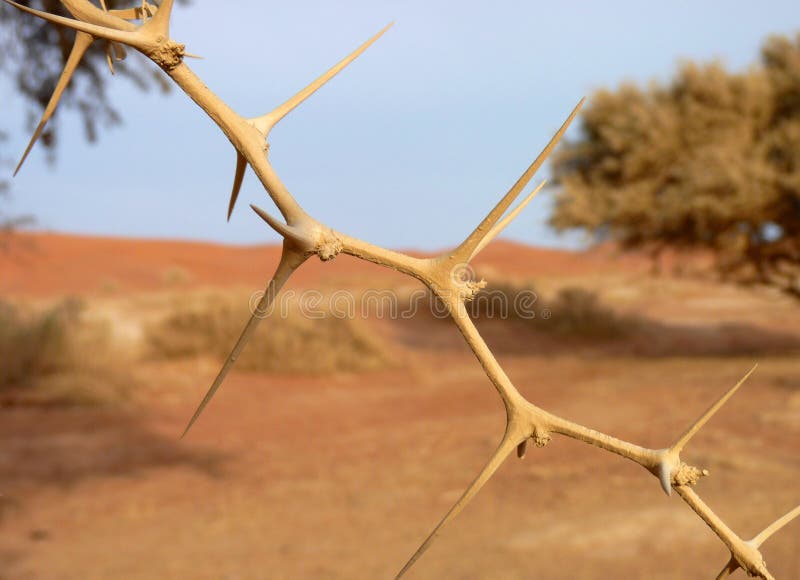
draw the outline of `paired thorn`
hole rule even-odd
[[[543,180],[531,193],[510,212],[491,228],[484,238],[482,238],[468,259],[471,261],[476,256],[508,226],[534,198],[546,184],[548,180]]]
[[[476,250],[484,238],[488,236],[516,198],[518,197],[561,139],[586,100],[584,96],[578,103],[556,133],[537,157],[509,191],[462,244],[457,247],[450,255],[465,262],[472,256],[476,254]]]

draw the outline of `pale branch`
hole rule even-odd
[[[800,515],[800,504],[792,510],[772,523],[753,538],[745,543],[755,548],[759,548],[763,543],[778,531],[790,523]],[[729,561],[717,576],[718,580],[727,577],[738,569],[742,567],[733,552]]]
[[[694,490],[687,486],[676,486],[675,490],[689,506],[708,526],[715,533],[731,552],[733,558],[750,576],[756,576],[765,580],[774,580],[773,576],[768,571],[762,555],[754,545],[742,539],[729,528],[721,519],[699,496]]]
[[[552,414],[529,402],[514,386],[468,316],[465,305],[485,284],[454,275],[517,217],[539,189],[506,214],[563,135],[585,101],[581,100],[550,142],[479,226],[454,250],[433,258],[417,258],[371,244],[331,229],[307,214],[278,177],[267,158],[269,129],[343,69],[385,32],[385,28],[299,93],[268,114],[251,120],[240,116],[210,90],[184,63],[184,46],[168,38],[172,0],[164,0],[158,9],[143,1],[141,8],[108,12],[84,0],[61,0],[75,19],[65,18],[33,10],[10,0],[2,1],[59,25],[77,30],[82,43],[100,38],[139,50],[161,67],[186,94],[206,112],[237,150],[237,165],[227,216],[233,210],[247,164],[251,166],[286,223],[253,206],[254,210],[285,239],[280,262],[257,307],[219,373],[186,428],[185,435],[214,396],[284,283],[313,254],[326,261],[344,253],[404,273],[421,281],[448,307],[449,313],[504,403],[507,421],[503,439],[483,470],[417,549],[400,573],[404,575],[428,548],[445,525],[458,515],[481,489],[515,448],[522,457],[528,439],[538,446],[547,445],[553,433],[572,438],[636,462],[658,478],[667,494],[674,487],[679,495],[728,547],[733,557],[719,577],[723,577],[741,566],[750,574],[771,579],[757,546],[800,514],[800,506],[775,522],[752,540],[743,541],[709,508],[691,488],[707,472],[681,462],[680,453],[688,442],[739,388],[752,370],[709,409],[668,449],[648,449],[616,438]],[[68,81],[74,67],[69,63],[61,77]],[[59,87],[50,102],[58,104]],[[138,27],[127,19],[142,21]],[[74,50],[78,61],[81,50]]]

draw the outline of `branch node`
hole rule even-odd
[[[164,70],[168,72],[172,70],[182,63],[185,56],[185,45],[160,36],[157,39],[157,47],[148,53],[149,58]]]
[[[341,239],[331,232],[331,234],[322,238],[316,249],[316,253],[321,261],[326,262],[334,259],[342,251],[343,247]]]
[[[661,457],[653,472],[659,479],[662,488],[667,496],[671,496],[672,486],[692,486],[697,484],[701,478],[710,475],[708,470],[689,465],[681,460],[678,454],[666,450]]]
[[[702,477],[708,476],[710,473],[707,469],[703,469],[681,462],[677,470],[672,473],[672,484],[681,486],[696,485]]]

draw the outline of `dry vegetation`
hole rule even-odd
[[[276,577],[388,577],[424,525],[433,522],[494,443],[499,413],[482,373],[453,328],[425,313],[412,320],[304,320],[295,314],[267,321],[240,360],[256,372],[238,373],[191,438],[177,442],[183,423],[231,342],[226,336],[246,318],[253,285],[244,266],[222,282],[239,285],[191,292],[175,289],[174,277],[156,275],[161,287],[152,290],[149,279],[118,276],[120,291],[111,297],[93,282],[82,299],[19,299],[3,306],[3,359],[5,407],[0,414],[0,577],[39,579],[73,577],[76,561],[92,561],[90,578],[254,577],[254,570],[270,569]],[[536,291],[535,318],[492,319],[487,304],[473,301],[481,331],[526,392],[569,416],[647,444],[664,445],[663,434],[682,428],[681,418],[661,412],[663,402],[679,404],[695,415],[757,359],[762,367],[725,413],[715,417],[695,456],[714,475],[702,484],[722,512],[737,515],[735,529],[751,533],[796,502],[799,386],[796,361],[798,309],[786,299],[675,277],[650,278],[627,270],[601,275],[538,275],[543,263],[518,259],[522,248],[498,244],[498,259],[525,266],[513,279],[482,269],[492,290],[511,300],[521,292]],[[694,571],[724,557],[711,534],[622,463],[576,444],[559,441],[536,453],[535,459],[507,464],[465,515],[466,525],[452,527],[417,577],[529,578],[532,573],[548,578],[644,577],[651,578],[698,577]],[[779,578],[800,574],[796,536],[790,528],[770,542],[766,555]],[[353,340],[366,336],[365,349],[380,368],[340,378],[316,364],[349,368]],[[295,358],[296,337],[311,327],[315,356],[301,370],[257,365]],[[344,261],[323,271],[347,276],[358,299],[364,287],[392,287],[392,279],[370,279],[371,269],[346,271]],[[153,255],[118,251],[117,268],[139,277]],[[66,352],[91,353],[79,367],[111,361],[106,370],[77,373]],[[109,383],[102,372],[127,381],[124,398],[99,397]],[[591,548],[610,547],[621,541],[628,547],[610,560]],[[208,271],[239,261],[233,251],[220,254]],[[126,405],[86,406],[85,393]],[[0,274],[9,285],[26,274],[15,274],[1,261]],[[62,381],[70,396],[51,397],[53,382]],[[72,259],[93,261],[95,253],[88,246]],[[397,295],[405,298],[420,287],[400,284]],[[204,273],[184,266],[188,278],[203,279]],[[341,287],[309,278],[309,287]],[[157,247],[151,254],[168,257],[173,250]],[[70,245],[60,238],[47,255]],[[168,351],[168,356],[154,354],[153,343]],[[766,490],[747,503],[753,488]],[[521,510],[510,493],[532,509]],[[607,486],[591,483],[599,474]]]
[[[117,346],[112,337],[112,330],[108,321],[93,320],[86,316],[86,304],[78,299],[66,299],[56,304],[43,307],[26,306],[0,301],[0,360],[4,361],[0,369],[0,400],[5,404],[43,404],[47,405],[115,403],[127,399],[134,382],[130,370],[131,359],[125,349]]]
[[[291,302],[284,316],[275,311],[271,325],[257,334],[239,359],[237,364],[244,370],[267,372],[297,372],[308,373],[351,372],[380,369],[391,361],[381,341],[358,319],[337,318],[329,312],[320,312],[320,317],[312,319],[303,316],[296,302]],[[151,357],[169,359],[204,356],[210,356],[221,362],[226,357],[240,332],[242,323],[250,314],[247,301],[229,292],[189,292],[169,298],[170,307],[163,317],[146,327],[146,342]]]
[[[170,293],[112,301],[70,298],[44,305],[27,302],[0,302],[0,361],[0,400],[5,405],[64,405],[115,404],[130,401],[134,389],[146,387],[135,369],[165,361],[188,359],[211,359],[216,364],[226,356],[238,333],[241,322],[249,316],[247,294],[232,290]],[[389,365],[390,359],[382,342],[363,320],[337,318],[329,312],[320,312],[321,318],[310,319],[303,316],[295,302],[270,327],[258,334],[239,361],[243,369],[257,372],[310,374],[377,370]]]

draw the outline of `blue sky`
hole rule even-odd
[[[175,8],[172,36],[206,60],[188,62],[206,83],[242,115],[257,116],[276,106],[393,19],[397,24],[357,61],[282,122],[272,133],[270,158],[279,175],[310,214],[338,230],[390,247],[438,249],[459,242],[518,177],[581,97],[628,80],[668,79],[681,59],[720,60],[733,70],[754,64],[762,41],[770,33],[794,34],[800,27],[800,13],[795,2],[690,2],[576,1],[436,2],[410,1],[268,2],[252,0],[213,3],[196,0],[192,6]],[[110,95],[125,114],[124,125],[103,134],[98,145],[86,144],[77,118],[63,115],[57,163],[49,167],[41,149],[35,149],[14,183],[10,212],[35,214],[39,229],[103,235],[200,239],[241,244],[276,242],[278,237],[246,207],[252,201],[271,211],[271,203],[250,173],[231,223],[224,220],[234,163],[233,147],[204,114],[177,89],[168,97],[137,92],[126,80],[114,79]],[[577,246],[581,236],[559,237],[545,225],[551,200],[542,194],[508,230],[507,237],[536,245]],[[29,138],[22,126],[22,108],[9,83],[0,81],[1,127],[12,132],[5,151],[17,158]]]

